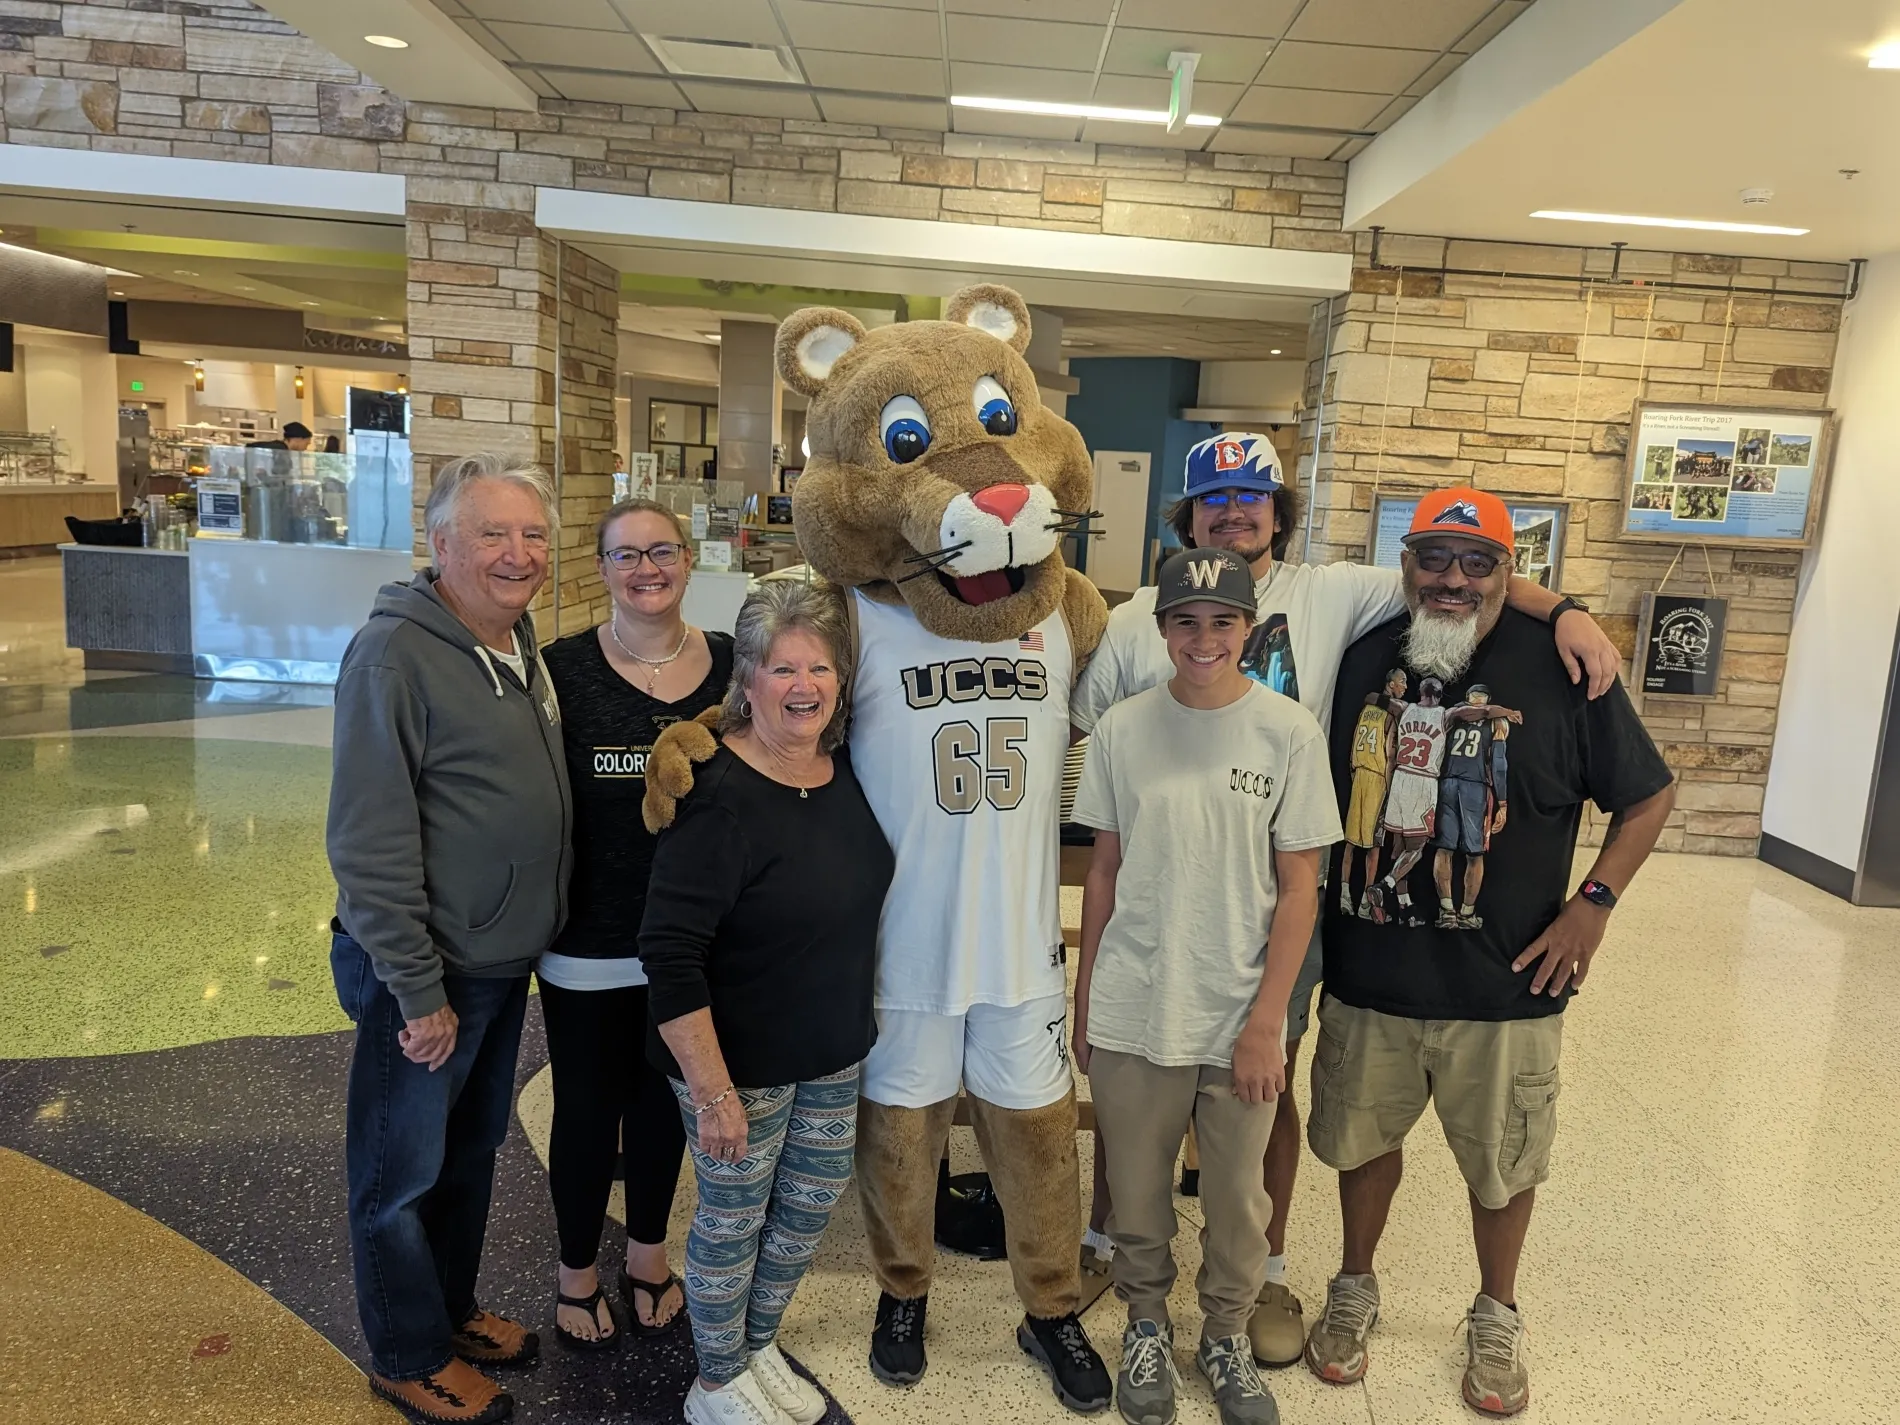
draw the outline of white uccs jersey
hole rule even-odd
[[[878,603],[853,590],[859,629],[859,655],[853,682],[852,766],[896,857],[896,870],[881,917],[876,994],[878,1007],[960,1016],[973,1004],[1012,1006],[1065,991],[1058,885],[1058,818],[1074,660],[1067,627],[1059,611],[1022,638],[982,645],[937,637],[922,627],[907,607]]]

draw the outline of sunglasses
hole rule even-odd
[[[1464,574],[1469,578],[1478,579],[1490,576],[1501,561],[1501,556],[1488,551],[1472,549],[1457,550],[1447,545],[1426,545],[1415,547],[1411,551],[1416,565],[1424,571],[1436,574],[1446,572],[1455,560]]]
[[[618,547],[607,551],[604,557],[617,569],[626,570],[636,569],[644,556],[657,568],[673,567],[678,561],[684,548],[680,543],[664,542],[646,548]]]
[[[1263,492],[1247,490],[1237,490],[1219,492],[1195,496],[1196,503],[1204,508],[1223,509],[1231,504],[1247,507],[1257,506],[1270,500],[1272,496]]]

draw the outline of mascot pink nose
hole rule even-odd
[[[1029,500],[1029,491],[1026,485],[1018,483],[1005,483],[988,486],[973,493],[970,499],[976,508],[999,519],[1006,525],[1010,524]]]

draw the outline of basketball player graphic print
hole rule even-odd
[[[1503,829],[1507,815],[1508,785],[1507,741],[1511,723],[1522,721],[1521,714],[1491,705],[1489,687],[1472,683],[1462,703],[1447,715],[1448,737],[1440,774],[1433,875],[1439,901],[1438,927],[1448,929],[1481,929],[1483,924],[1475,905],[1483,881],[1484,861],[1493,833]],[[1454,901],[1454,856],[1465,858],[1458,898]]]
[[[1364,854],[1365,886],[1369,892],[1378,877],[1381,828],[1395,748],[1396,717],[1392,709],[1403,704],[1408,687],[1408,675],[1402,667],[1387,672],[1383,692],[1369,693],[1355,723],[1350,759],[1352,778],[1340,878],[1339,901],[1341,912],[1371,919],[1370,897],[1362,897],[1356,906],[1351,891],[1354,849]]]

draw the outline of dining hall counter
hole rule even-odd
[[[120,513],[119,492],[116,484],[92,483],[31,483],[0,480],[0,557],[15,553],[47,551],[72,539],[64,520],[69,516],[84,520],[115,519]]]
[[[69,544],[61,544],[67,645],[83,651],[85,667],[190,674],[193,670],[189,557],[185,550]]]

